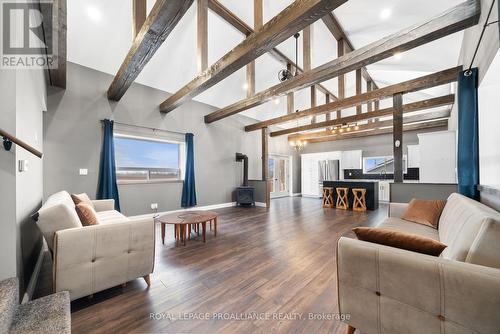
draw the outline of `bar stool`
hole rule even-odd
[[[365,211],[367,210],[366,203],[366,189],[362,188],[353,188],[352,191],[354,196],[353,199],[353,211]]]
[[[337,187],[339,188],[336,188],[337,195],[337,199],[336,204],[337,209],[341,209],[346,210],[349,208],[348,195],[348,188],[341,187]]]
[[[323,190],[323,194],[322,207],[325,208],[334,208],[334,204],[333,195],[334,188],[332,187],[324,187]]]

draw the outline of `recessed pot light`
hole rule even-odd
[[[102,17],[102,15],[101,11],[97,8],[93,6],[88,6],[87,9],[87,14],[91,20],[96,21],[100,21]]]
[[[392,9],[390,8],[385,8],[380,12],[379,16],[381,20],[386,20],[390,18],[392,14]]]

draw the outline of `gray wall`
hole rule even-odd
[[[35,223],[30,219],[30,215],[39,209],[43,194],[43,182],[42,161],[15,144],[9,153],[0,148],[0,192],[2,200],[0,204],[0,279],[17,276],[20,281],[20,293],[23,294],[32,274],[42,246],[42,237]],[[46,106],[46,97],[45,76],[43,70],[11,70],[0,73],[0,98],[2,102],[2,111],[0,115],[0,127],[43,152],[42,137],[42,113]],[[29,170],[21,173],[17,169],[18,160],[28,160]]]
[[[243,129],[246,124],[250,124],[254,121],[239,115],[208,125],[204,123],[203,116],[215,110],[212,106],[192,101],[165,115],[158,111],[159,104],[168,97],[168,93],[138,84],[132,85],[120,102],[109,101],[106,97],[106,91],[112,79],[110,75],[71,63],[68,66],[68,85],[66,90],[49,90],[48,111],[44,116],[44,144],[45,148],[44,171],[44,192],[46,196],[61,190],[66,190],[73,193],[86,192],[93,198],[96,194],[102,135],[101,119],[110,118],[120,122],[183,132],[194,133],[197,198],[200,206],[232,202],[233,189],[242,183],[242,164],[235,162],[235,152],[241,152],[249,155],[249,179],[261,179],[261,145],[260,132],[245,133]],[[179,209],[182,189],[182,183],[161,183],[157,184],[118,185],[122,210],[126,215],[133,215],[150,213],[150,203],[158,203],[160,211]],[[285,138],[270,139],[270,153],[289,154],[290,150]],[[79,168],[87,168],[89,172],[88,176],[78,176]]]

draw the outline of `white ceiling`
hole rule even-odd
[[[68,60],[89,67],[114,75],[117,71],[129,49],[132,41],[132,1],[114,0],[68,0]],[[355,47],[361,47],[406,27],[432,17],[464,0],[422,0],[418,1],[392,0],[350,0],[334,12]],[[136,81],[142,84],[173,93],[196,76],[196,1],[144,69]],[[368,71],[380,87],[397,83],[457,65],[462,37],[462,32],[447,37],[402,54],[400,59],[391,58],[369,66]],[[209,10],[208,22],[209,38],[209,64],[213,63],[243,40],[244,36]],[[218,107],[223,107],[244,98],[245,69],[243,68],[215,86],[198,96],[196,100]],[[336,42],[321,20],[314,24],[313,47],[313,68],[336,58],[337,51]],[[278,83],[277,74],[282,67],[275,59],[266,54],[256,60],[256,92],[261,91]],[[245,115],[261,120],[281,115],[286,113],[286,99],[282,98],[278,101],[270,102],[247,111]],[[253,0],[219,0],[223,4],[248,24],[253,27]],[[292,0],[264,0],[264,20],[267,21],[290,4]],[[405,96],[407,102],[450,93],[450,84]],[[308,89],[295,93],[295,109],[304,109],[310,106]],[[295,58],[295,40],[291,38],[277,47],[291,59]],[[355,94],[354,72],[347,76],[347,97]],[[322,83],[336,95],[337,91],[336,78]],[[384,21],[379,15],[383,9],[392,11],[392,15]],[[302,64],[302,48],[299,42],[299,64]],[[155,0],[148,0],[148,11],[152,8]],[[318,103],[323,103],[324,95],[318,93]],[[353,107],[345,115],[356,112]],[[383,105],[391,101],[381,101]]]

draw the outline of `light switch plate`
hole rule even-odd
[[[151,203],[151,210],[157,210],[158,208],[158,203]]]
[[[88,175],[88,169],[80,169],[79,171],[79,175],[85,176]]]
[[[28,161],[29,160],[19,160],[18,163],[18,168],[19,172],[27,172],[29,170]]]

